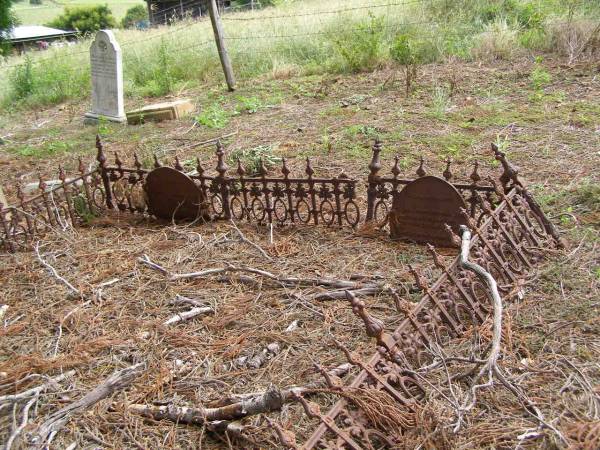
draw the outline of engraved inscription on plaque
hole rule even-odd
[[[149,213],[159,218],[170,220],[195,220],[201,218],[208,220],[210,218],[207,209],[207,205],[202,192],[190,177],[183,173],[169,167],[160,167],[152,171],[147,175],[144,186],[144,190],[146,194]]]
[[[445,224],[450,225],[458,233],[458,227],[465,222],[459,208],[466,208],[465,201],[457,190],[448,182],[440,178],[432,176],[425,176],[409,183],[399,192],[394,196],[392,208],[389,215],[390,232],[392,239],[411,241],[419,243],[429,243],[433,245],[448,247],[454,246],[445,228]]]
[[[110,30],[100,30],[96,35],[95,39],[90,48],[92,91],[92,111],[85,115],[89,118],[96,118],[103,117],[109,120],[123,122],[125,117],[123,94],[122,56],[120,47],[113,34]]]

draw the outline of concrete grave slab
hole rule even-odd
[[[175,101],[159,103],[145,106],[143,108],[127,112],[127,122],[131,125],[143,123],[147,121],[154,121],[173,120],[178,119],[190,114],[194,111],[194,106],[189,99],[180,99]]]

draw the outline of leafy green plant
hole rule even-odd
[[[383,17],[377,17],[369,12],[369,20],[361,22],[353,29],[346,31],[341,25],[336,38],[332,39],[334,47],[341,57],[343,61],[343,68],[351,72],[357,72],[361,70],[371,70],[377,67],[382,61],[384,28],[383,23]]]
[[[238,96],[237,99],[239,103],[238,108],[236,108],[236,113],[241,111],[250,114],[256,113],[260,109],[264,107],[263,103],[258,97],[252,96],[253,97]]]
[[[390,54],[393,60],[404,66],[406,81],[406,96],[410,94],[411,87],[418,75],[418,70],[421,65],[433,59],[432,48],[431,43],[415,37],[407,33],[399,33],[395,38],[390,50]]]
[[[85,197],[82,193],[72,198],[74,212],[85,222],[83,223],[88,223],[96,217],[96,214],[91,210]]]
[[[534,67],[530,75],[530,79],[531,85],[534,90],[541,90],[551,82],[552,78],[550,73],[546,70],[542,64],[543,58],[537,56]]]
[[[195,118],[196,122],[207,127],[217,129],[224,128],[229,122],[229,115],[219,103],[214,103],[205,109]]]
[[[445,86],[436,84],[432,96],[432,116],[438,119],[443,119],[450,105],[450,89]]]
[[[30,56],[26,55],[24,63],[16,67],[13,72],[10,81],[16,99],[23,99],[30,95],[34,90],[34,78],[32,68],[32,61]]]
[[[117,25],[111,11],[107,5],[96,5],[94,6],[87,6],[72,8],[66,7],[64,13],[49,23],[49,26],[56,28],[67,30],[77,30],[83,33],[88,33],[97,31],[101,29],[106,29],[115,28]]]
[[[277,145],[263,145],[247,149],[237,149],[230,153],[229,160],[230,164],[237,164],[238,158],[247,172],[247,176],[256,176],[260,171],[261,159],[264,166],[267,170],[271,170],[283,160],[273,154]]]

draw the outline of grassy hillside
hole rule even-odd
[[[71,7],[86,6],[100,4],[107,4],[113,13],[116,19],[120,20],[128,9],[138,4],[145,4],[144,0],[105,0],[101,1],[97,0],[44,0],[42,5],[36,6],[31,4],[27,1],[22,1],[14,4],[14,10],[17,16],[23,25],[44,25],[51,21],[62,13],[65,7]]]
[[[470,0],[451,2],[440,0],[389,2],[382,0],[332,1],[325,3],[313,0],[283,3],[280,7],[223,16],[226,41],[238,79],[247,80],[265,76],[276,78],[324,73],[344,73],[366,71],[391,64],[403,65],[418,79],[418,67],[427,63],[450,60],[508,60],[522,54],[538,55],[547,52],[558,54],[569,63],[596,55],[600,50],[600,4],[594,0],[559,2],[555,0],[505,0],[493,2]],[[222,76],[210,22],[202,19],[144,31],[117,31],[117,37],[123,48],[125,87],[127,97],[160,96],[194,86],[221,83]],[[89,71],[88,50],[90,41],[82,39],[77,46],[10,58],[0,70],[0,104],[30,107],[55,104],[67,100],[81,100],[89,95]]]

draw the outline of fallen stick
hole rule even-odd
[[[238,419],[248,416],[278,410],[283,406],[283,400],[282,393],[275,386],[271,385],[263,395],[259,397],[255,397],[219,408],[201,408],[179,407],[173,405],[161,406],[134,404],[128,406],[129,410],[134,413],[157,420],[169,420],[177,423],[192,424],[204,424],[208,422],[220,421],[224,420],[226,421]]]
[[[62,283],[74,294],[80,297],[83,297],[82,293],[76,288],[68,281],[66,279],[59,275],[55,268],[43,259],[40,253],[39,248],[40,244],[38,240],[34,248],[34,249],[38,259],[43,266],[48,269],[49,272],[58,280]]]
[[[384,283],[371,283],[366,285],[361,282],[343,280],[326,278],[301,278],[295,277],[279,276],[267,271],[250,267],[235,266],[231,264],[221,268],[211,268],[196,272],[186,273],[172,273],[163,267],[149,259],[147,255],[143,255],[143,257],[138,258],[138,261],[154,270],[158,271],[168,277],[169,281],[175,281],[187,279],[203,278],[213,275],[231,273],[249,273],[270,279],[286,287],[301,285],[310,286],[324,286],[339,289],[360,289],[366,287],[373,288],[377,286],[382,289],[386,287]]]
[[[10,450],[14,442],[23,430],[28,424],[29,416],[29,410],[33,404],[37,402],[39,398],[39,394],[38,394],[27,402],[22,411],[22,418],[21,422],[17,428],[12,432],[7,441],[5,445],[4,450]]]
[[[286,403],[294,401],[297,394],[308,394],[315,390],[319,390],[328,385],[325,381],[320,380],[303,386],[294,386],[281,390],[272,385],[264,392],[227,397],[213,403],[214,407],[202,408],[178,407],[173,405],[161,406],[134,404],[128,406],[129,410],[137,414],[156,420],[167,420],[178,423],[204,425],[210,422],[235,420],[252,415],[277,411]],[[331,377],[341,377],[347,374],[352,366],[347,362],[326,373]]]
[[[291,386],[281,391],[284,404],[294,400],[294,393],[301,394],[307,394],[314,390],[321,389],[328,386],[325,380],[319,380],[300,386]],[[241,401],[259,397],[264,395],[264,392],[253,392],[255,393],[233,394],[210,403],[209,406],[214,408],[221,407]],[[335,378],[341,378],[348,374],[352,366],[350,363],[344,363],[327,372],[330,377]]]
[[[175,298],[169,302],[169,304],[174,305],[188,304],[193,306],[196,307],[206,307],[206,304],[198,300],[190,298],[177,294]]]
[[[63,373],[52,378],[48,380],[48,382],[33,388],[27,390],[17,394],[1,396],[0,399],[0,404],[7,403],[13,403],[30,397],[38,395],[42,392],[51,387],[53,387],[63,380],[74,375],[75,371],[71,369],[70,371]]]
[[[53,436],[62,428],[73,414],[86,409],[100,401],[112,395],[118,390],[125,388],[133,382],[146,368],[145,363],[139,363],[137,364],[115,372],[99,385],[80,399],[72,403],[50,415],[42,425],[38,429],[36,435],[33,439],[34,444],[43,445],[47,440],[51,441]]]
[[[163,323],[163,325],[167,326],[175,324],[184,321],[189,320],[200,315],[209,313],[214,311],[211,307],[205,307],[195,307],[185,312],[179,313],[173,316]]]
[[[272,262],[272,258],[258,245],[247,238],[245,236],[242,232],[237,226],[233,220],[230,220],[230,222],[238,234],[241,240],[242,241],[248,244],[253,247],[266,259]]]

